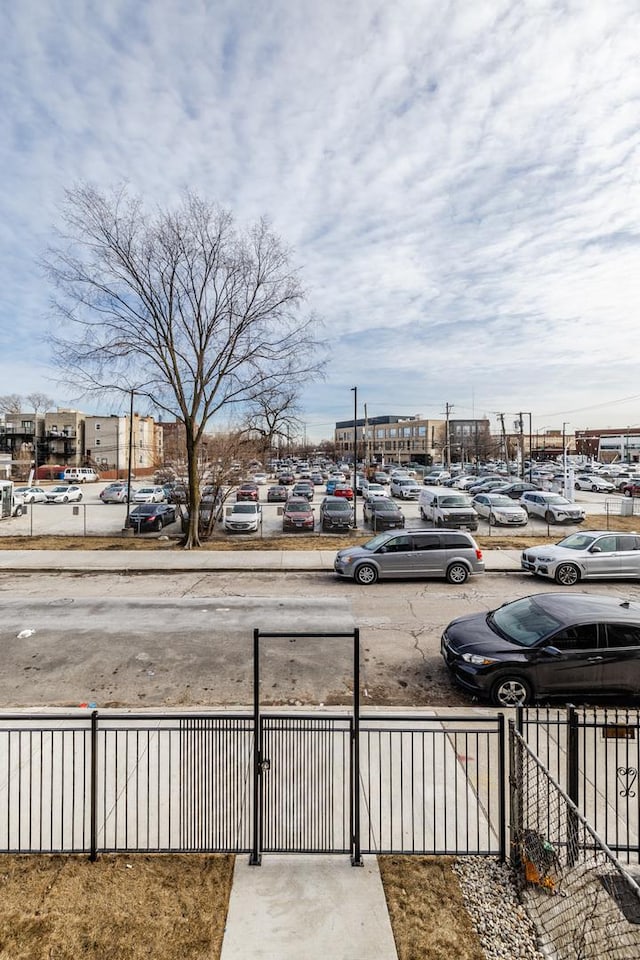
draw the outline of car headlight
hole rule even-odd
[[[354,558],[350,555],[341,555],[340,558],[339,558],[341,562],[348,564],[352,563]]]
[[[490,658],[485,656],[474,654],[467,654],[462,654],[462,660],[468,663],[476,665],[489,665],[498,662],[496,658]]]

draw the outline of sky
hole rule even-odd
[[[59,222],[63,192],[83,180],[105,190],[124,181],[150,206],[176,204],[185,187],[230,210],[242,226],[265,216],[293,253],[307,292],[305,308],[319,316],[330,359],[324,381],[303,386],[300,403],[307,439],[330,438],[336,421],[352,418],[355,385],[361,412],[443,418],[448,403],[453,419],[531,413],[533,430],[640,426],[640,222],[640,11],[635,0],[322,0],[23,0],[4,5],[0,38],[0,170],[0,394],[42,392],[60,404],[86,408],[59,384],[45,336],[51,328],[50,285],[39,264]]]

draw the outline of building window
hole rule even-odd
[[[99,446],[101,442],[100,439],[96,439],[95,441],[95,445],[98,446]]]
[[[95,430],[98,431],[101,429],[101,425],[100,423],[96,423],[95,426]]]

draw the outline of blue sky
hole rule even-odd
[[[83,179],[107,188],[124,180],[150,204],[172,205],[186,186],[232,210],[241,224],[265,215],[294,251],[309,293],[307,306],[321,316],[332,359],[324,382],[306,387],[301,400],[309,438],[329,437],[335,420],[352,416],[354,384],[369,414],[397,413],[441,417],[448,402],[459,417],[532,412],[533,429],[640,425],[640,223],[640,70],[640,16],[636,0],[392,0],[218,0],[24,0],[5,6],[0,44],[0,164],[4,182],[0,197],[0,393],[42,391],[63,405],[71,399],[55,382],[46,344],[50,289],[37,264],[55,226],[64,189]]]

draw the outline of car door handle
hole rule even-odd
[[[604,660],[603,656],[593,656],[595,657],[590,657],[588,658],[588,662],[592,662]]]

